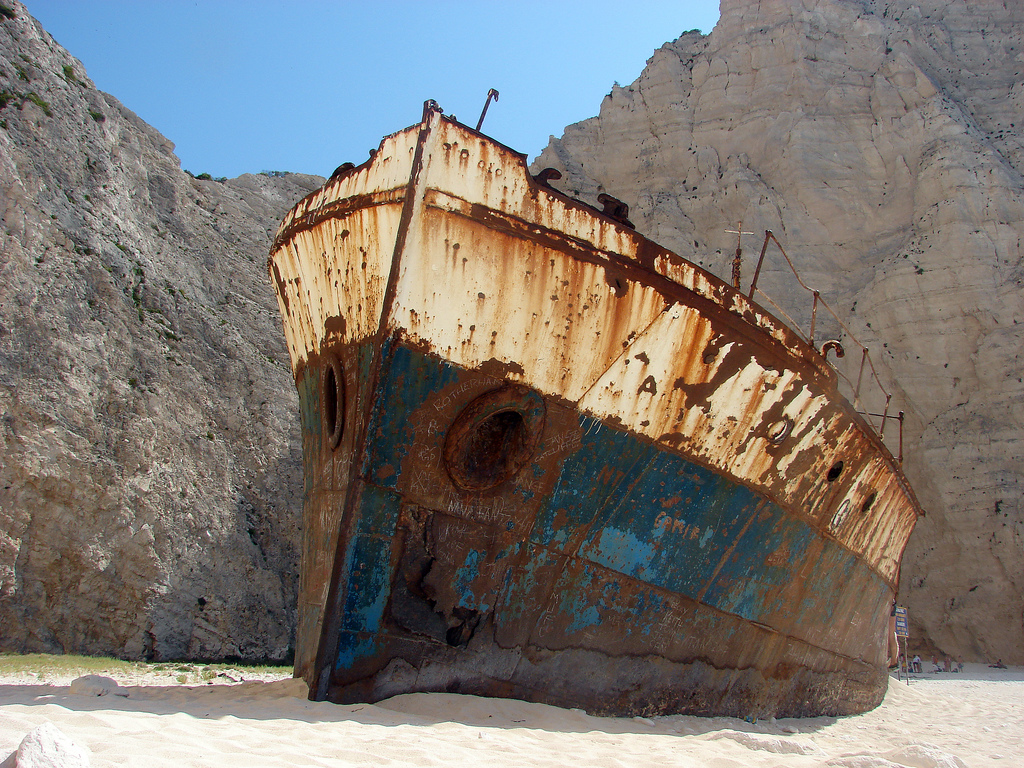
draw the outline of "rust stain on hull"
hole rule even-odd
[[[722,281],[640,236],[625,223],[568,198],[528,176],[522,156],[445,117],[429,102],[419,125],[385,138],[369,162],[343,170],[289,213],[279,231],[270,261],[300,397],[306,485],[296,673],[309,681],[313,698],[368,702],[406,691],[451,691],[522,698],[610,714],[690,712],[747,716],[837,714],[862,711],[880,702],[887,678],[885,633],[902,553],[920,510],[899,468],[880,440],[836,391],[836,375],[822,356],[779,321]]]

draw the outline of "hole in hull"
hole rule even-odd
[[[448,474],[457,486],[468,491],[479,491],[495,487],[513,478],[532,457],[543,431],[545,408],[543,400],[538,394],[527,388],[513,385],[489,392],[471,401],[455,420],[446,437],[444,456]]]
[[[861,513],[866,513],[870,509],[874,502],[876,498],[876,492],[871,492],[864,501],[861,508]]]

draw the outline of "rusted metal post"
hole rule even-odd
[[[765,236],[760,254],[749,291],[748,298],[753,298],[762,264],[764,259],[769,241],[773,236],[770,230],[765,230]]]
[[[814,338],[816,322],[816,314],[820,295],[818,290],[813,290],[813,296],[812,313],[809,337],[809,342],[813,347],[814,343]]]
[[[742,222],[738,224],[737,237],[737,243],[732,268],[732,273],[733,287],[740,290],[741,274],[741,265],[742,249],[741,245],[742,227]]]
[[[899,444],[898,463],[902,466],[903,460],[903,435],[904,411],[900,410],[898,415],[899,425]]]
[[[499,92],[492,87],[488,92],[486,100],[475,130],[480,131],[490,103],[492,98],[496,101],[498,100]]]
[[[733,287],[739,290],[741,287],[741,273],[742,253],[741,240],[742,234],[755,234],[752,232],[744,232],[742,229],[742,219],[738,225],[737,230],[726,230],[726,233],[733,233],[737,234],[737,243],[732,266],[732,275]]]
[[[859,392],[862,380],[863,373],[868,354],[868,351],[866,347],[862,347],[862,358],[858,375],[857,384],[854,391],[854,397],[855,401],[859,400]]]
[[[886,398],[885,407],[882,416],[882,422],[879,437],[884,439],[884,434],[886,422],[888,417],[888,410],[890,403],[891,398],[891,394],[887,393]]]

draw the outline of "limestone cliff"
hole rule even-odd
[[[307,175],[248,175],[222,183],[191,178],[182,171],[172,144],[109,95],[96,91],[79,62],[58,46],[20,4],[5,0],[0,19],[0,540],[0,650],[110,653],[126,657],[284,659],[289,655],[294,629],[301,463],[294,390],[275,300],[266,279],[266,256],[272,231],[288,206],[324,181]]]
[[[993,658],[1024,664],[1024,508],[1020,456],[1024,443],[1024,333],[1024,269],[1020,244],[1024,226],[1024,7],[1019,3],[920,0],[721,0],[722,19],[710,34],[688,33],[658,50],[635,83],[613,89],[601,105],[599,116],[570,127],[539,156],[535,168],[556,167],[565,175],[555,186],[588,200],[604,191],[626,202],[638,230],[728,279],[739,221],[745,231],[745,289],[765,230],[774,230],[809,286],[820,289],[857,337],[869,344],[897,407],[906,409],[905,469],[926,510],[906,553],[899,598],[909,606],[915,644],[974,659]],[[810,303],[773,252],[761,284],[798,321],[807,321]]]

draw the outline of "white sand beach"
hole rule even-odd
[[[884,703],[874,711],[853,717],[767,720],[751,724],[738,719],[679,716],[649,718],[597,718],[578,711],[516,701],[447,694],[402,695],[374,705],[337,705],[307,701],[302,683],[286,679],[233,682],[230,675],[205,684],[181,685],[171,677],[117,675],[120,688],[99,696],[71,691],[71,680],[21,673],[0,677],[0,766],[14,766],[14,754],[27,733],[48,721],[87,752],[90,766],[186,767],[191,766],[434,766],[485,765],[489,768],[582,765],[592,768],[649,766],[770,767],[836,766],[852,768],[939,768],[1024,765],[1024,668],[994,669],[969,663],[962,674],[921,674],[908,684],[892,680]]]

